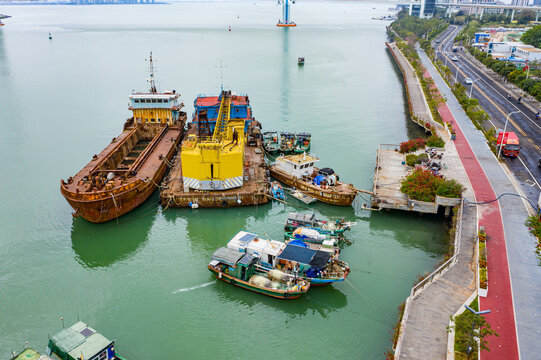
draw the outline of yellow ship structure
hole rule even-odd
[[[241,187],[243,182],[244,147],[245,142],[244,133],[245,123],[244,119],[230,119],[231,103],[231,91],[223,91],[221,98],[218,116],[212,137],[208,137],[200,132],[200,136],[192,134],[183,142],[181,151],[182,171],[185,191],[189,189],[200,190],[223,190]]]
[[[173,161],[173,166],[169,175],[162,184],[161,201],[164,206],[181,207],[225,207],[262,204],[267,202],[268,183],[265,175],[263,150],[260,124],[253,118],[248,96],[235,94],[230,91],[222,91],[220,96],[199,96],[195,101],[195,110],[193,120],[189,125],[187,135],[181,146],[180,159],[178,155]]]

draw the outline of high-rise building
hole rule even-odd
[[[430,18],[434,15],[435,9],[436,0],[416,0],[410,3],[409,10],[409,15],[415,16],[419,16],[421,18]]]
[[[533,3],[534,6],[541,6],[541,0],[534,0]]]

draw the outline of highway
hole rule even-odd
[[[455,26],[450,26],[431,43],[435,49],[438,59],[446,63],[454,77],[458,74],[458,81],[464,85],[469,93],[471,87],[473,86],[472,97],[478,99],[480,106],[490,115],[490,120],[483,125],[486,129],[493,127],[500,129],[504,128],[508,113],[519,111],[511,116],[507,126],[507,131],[514,131],[519,138],[522,147],[518,159],[503,158],[504,160],[519,182],[524,195],[535,205],[538,201],[541,188],[541,168],[537,165],[541,157],[541,118],[536,120],[536,114],[539,109],[523,100],[519,104],[517,100],[518,95],[511,92],[511,98],[508,97],[510,91],[507,86],[490,74],[487,68],[482,64],[478,62],[470,55],[463,52],[461,47],[456,54],[452,52],[455,37],[458,33],[460,28]],[[473,85],[467,85],[464,80],[468,77],[474,81]],[[451,55],[458,56],[458,61],[451,61]]]

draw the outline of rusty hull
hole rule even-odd
[[[141,124],[129,126],[98,155],[94,155],[93,159],[80,171],[66,182],[62,179],[60,191],[75,211],[73,216],[81,216],[87,220],[96,223],[106,222],[116,218],[134,209],[148,199],[162,179],[167,169],[167,162],[173,157],[176,152],[183,133],[184,119],[179,125],[171,126],[164,126],[156,124]],[[139,141],[145,141],[149,139],[149,143],[141,146],[146,146],[138,156],[132,156]],[[108,173],[114,173],[114,179],[106,180]]]

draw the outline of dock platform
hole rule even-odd
[[[253,146],[245,145],[244,172],[243,174],[244,180],[242,187],[221,191],[221,190],[214,191],[198,190],[184,188],[180,153],[174,157],[171,170],[169,174],[162,183],[160,194],[160,198],[161,202],[164,207],[206,207],[210,208],[223,207],[233,207],[255,205],[263,204],[269,202],[268,193],[269,185],[267,180],[265,168],[264,154],[261,139],[257,139],[257,145]]]

